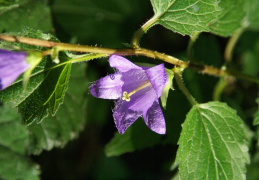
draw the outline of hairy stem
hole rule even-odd
[[[107,55],[115,54],[124,56],[131,55],[139,55],[148,57],[161,60],[179,67],[187,68],[195,70],[200,72],[204,74],[212,75],[220,77],[223,76],[231,76],[239,78],[245,80],[257,83],[259,84],[259,78],[247,75],[229,70],[215,68],[210,66],[198,64],[193,62],[187,62],[166,54],[154,51],[147,49],[140,48],[134,49],[116,49],[99,47],[95,47],[82,45],[63,43],[56,42],[43,40],[24,37],[19,37],[7,35],[0,34],[0,40],[12,42],[18,42],[37,46],[41,46],[49,48],[56,48],[60,51],[64,50],[68,51],[83,52],[100,54]],[[47,50],[42,52],[44,56],[52,54],[52,50]]]

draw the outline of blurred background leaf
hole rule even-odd
[[[38,29],[43,30],[41,31],[47,32],[52,30],[52,25],[51,14],[49,6],[47,4],[47,0],[41,0],[37,1],[33,0],[17,0],[15,1],[9,1],[8,5],[13,5],[11,6],[10,6],[0,7],[0,32],[21,31],[22,26],[27,26],[31,28]],[[7,1],[3,1],[4,4]],[[0,6],[1,6],[1,2],[0,1]]]
[[[19,116],[17,111],[8,106],[0,106],[0,179],[17,179],[26,180],[28,179],[35,180],[39,179],[39,173],[40,175],[39,166],[36,164],[31,162],[30,158],[26,155],[26,149],[28,141],[28,134],[25,126],[21,124],[21,120]]]

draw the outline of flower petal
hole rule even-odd
[[[144,112],[151,107],[154,102],[155,101],[157,100],[157,96],[156,93],[152,87],[146,87],[146,88],[139,91],[134,94],[129,98],[131,98],[129,102],[127,102],[127,108],[131,109],[132,110]]]
[[[117,128],[120,134],[123,134],[130,125],[135,122],[138,117],[142,115],[142,112],[134,111],[127,108],[125,106],[126,101],[119,99],[116,103],[116,105],[113,111],[113,115],[115,122]]]
[[[121,72],[126,72],[132,69],[137,69],[141,70],[142,68],[138,66],[137,66],[125,58],[121,56],[115,55],[111,55],[109,59],[110,66],[113,67],[117,69]]]
[[[25,61],[27,54],[23,52],[14,52],[0,49],[0,90],[4,89],[14,82],[20,75],[28,69],[30,65]]]
[[[114,73],[116,74],[111,74],[100,79],[96,81],[91,85],[90,89],[90,93],[94,96],[99,98],[108,99],[117,99],[121,97],[122,95],[122,87],[124,83],[123,82],[121,79],[121,76],[123,76],[119,73]]]
[[[166,133],[166,129],[165,120],[163,114],[163,113],[159,104],[158,100],[156,100],[150,108],[143,114],[144,120],[147,126],[153,131],[159,134],[164,134]]]
[[[158,98],[160,97],[165,86],[167,78],[164,66],[164,64],[160,64],[160,65],[155,66],[145,71],[147,76],[149,80],[156,92]]]
[[[130,97],[130,101],[126,102],[125,105],[129,109],[136,111],[141,111],[141,112],[145,111],[149,108],[150,108],[154,101],[157,100],[157,96],[155,91],[151,85],[146,74],[144,70],[136,70],[134,69],[121,74],[123,75],[122,76],[121,80],[125,83],[124,84],[122,88],[122,92],[127,91],[125,92],[129,93],[146,84],[150,84],[148,86],[142,89],[137,91],[132,95]]]
[[[122,73],[122,77],[121,79],[124,83],[123,87],[123,91],[127,91],[128,93],[141,86],[144,82],[148,82],[148,77],[146,75],[144,70],[139,70],[133,69],[126,72]]]

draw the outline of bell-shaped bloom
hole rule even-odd
[[[164,66],[164,63],[153,67],[141,67],[134,64],[128,60],[123,57],[116,55],[112,55],[109,59],[110,66],[115,68],[118,70],[113,74],[108,75],[98,80],[91,85],[90,89],[90,93],[94,96],[99,98],[108,99],[117,99],[115,107],[113,111],[113,115],[115,122],[117,128],[120,134],[123,134],[130,125],[135,122],[138,117],[142,116],[147,126],[153,131],[159,134],[165,134],[166,130],[165,121],[159,102],[159,98],[161,95],[166,83],[167,78]]]
[[[23,52],[16,52],[0,49],[0,90],[2,90],[9,86],[10,85],[24,72],[31,66],[26,62],[26,58],[27,54]]]

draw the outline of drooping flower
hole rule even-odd
[[[10,85],[23,73],[31,66],[26,62],[26,59],[27,53],[23,52],[15,52],[7,50],[1,49],[0,50],[0,90],[2,90],[9,86]]]
[[[165,134],[166,131],[165,120],[158,100],[161,95],[166,83],[167,78],[164,66],[164,63],[153,67],[141,67],[134,64],[128,60],[123,57],[116,55],[112,55],[109,59],[110,66],[116,68],[118,71],[113,74],[104,77],[98,80],[91,85],[90,89],[90,93],[94,96],[99,98],[108,99],[117,99],[113,112],[113,116],[115,121],[116,126],[120,134],[123,134],[130,125],[135,122],[138,117],[142,116],[147,126],[153,131],[159,134]]]

